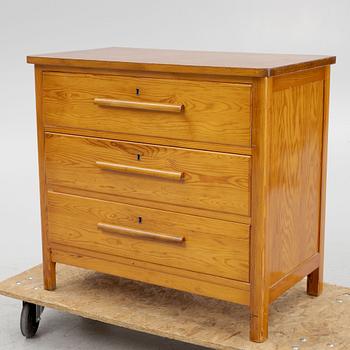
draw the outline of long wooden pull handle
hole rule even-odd
[[[105,223],[98,223],[97,228],[105,232],[113,233],[130,236],[137,238],[145,238],[152,239],[160,241],[175,243],[180,243],[185,241],[185,237],[181,236],[172,236],[164,234],[157,233],[140,230],[119,226],[109,224]]]
[[[180,172],[170,171],[166,171],[154,169],[139,167],[127,165],[111,163],[108,162],[96,161],[96,165],[100,168],[104,170],[116,171],[117,172],[133,174],[150,176],[162,178],[170,180],[180,181],[183,179],[184,173]]]
[[[180,104],[168,104],[164,103],[146,102],[137,101],[123,100],[116,99],[98,98],[94,98],[94,103],[100,106],[109,107],[120,108],[124,108],[144,110],[155,111],[172,112],[179,113],[184,110],[184,105]]]

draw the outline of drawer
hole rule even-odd
[[[53,185],[58,186],[144,200],[155,202],[160,206],[164,203],[186,207],[249,216],[250,178],[250,157],[222,153],[202,151],[137,143],[124,142],[75,136],[66,136],[59,134],[46,134],[45,145],[47,182],[49,187]]]
[[[244,281],[249,281],[249,225],[170,212],[75,196],[48,192],[48,233],[49,245],[54,243],[89,250],[91,255],[96,252],[119,256],[192,271]]]
[[[113,132],[123,135],[122,139],[134,141],[132,135],[181,140],[229,145],[250,146],[251,122],[251,86],[247,84],[239,84],[214,82],[128,77],[71,73],[61,73],[45,72],[43,76],[43,115],[46,126],[67,127],[71,128]]]

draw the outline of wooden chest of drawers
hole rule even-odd
[[[56,287],[55,263],[63,263],[247,305],[251,313],[251,340],[262,341],[267,337],[268,305],[303,277],[308,276],[307,290],[310,295],[319,295],[322,289],[327,134],[330,64],[335,62],[335,57],[172,51],[117,48],[28,56],[28,62],[35,63],[44,274],[45,288],[53,291]]]

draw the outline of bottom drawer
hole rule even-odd
[[[48,235],[49,243],[55,243],[89,250],[158,264],[248,282],[249,278],[249,229],[248,225],[152,209],[58,193],[48,192]]]

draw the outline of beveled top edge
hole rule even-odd
[[[192,51],[112,47],[107,48],[33,55],[27,57],[27,62],[40,65],[48,65],[93,68],[120,69],[147,71],[205,74],[233,75],[255,77],[265,77],[279,75],[336,63],[336,56],[312,55],[302,55],[255,53],[220,52],[212,51]]]

